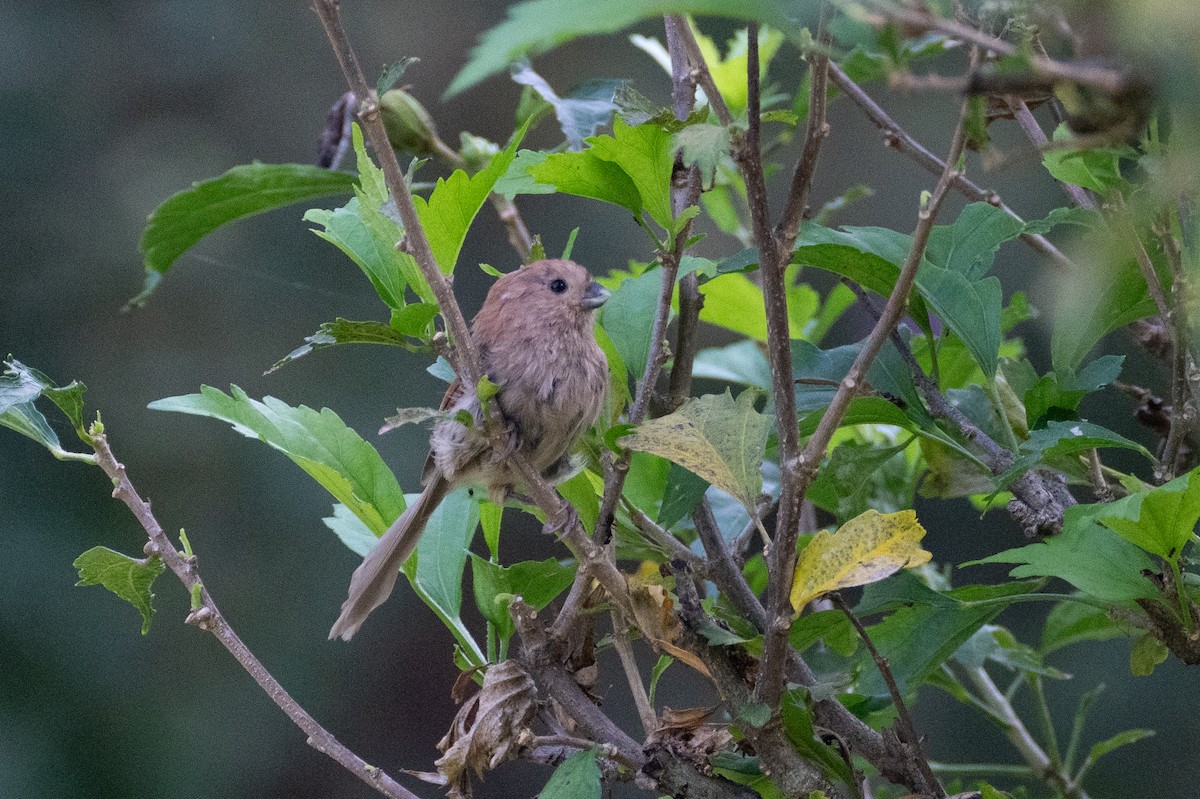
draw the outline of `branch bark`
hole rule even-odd
[[[128,476],[125,468],[115,457],[104,434],[92,431],[92,443],[97,463],[114,483],[113,496],[127,506],[148,536],[146,554],[160,558],[193,597],[194,607],[186,621],[212,634],[259,685],[271,700],[308,736],[307,744],[327,755],[353,775],[384,795],[396,799],[420,799],[417,795],[409,791],[380,769],[369,764],[343,745],[296,701],[258,659],[232,628],[203,584],[194,557],[186,557],[177,551],[153,513],[149,502],[141,497]]]
[[[913,160],[932,174],[939,175],[945,170],[946,164],[906,131],[835,63],[830,63],[828,68],[830,81],[860,107],[875,126],[882,131],[885,143]],[[1017,222],[1024,224],[1025,220],[1005,203],[996,192],[982,188],[961,174],[956,174],[952,180],[953,188],[971,200],[987,202],[1003,211]],[[1057,267],[1072,268],[1074,264],[1044,236],[1037,234],[1023,234],[1020,239],[1033,249],[1048,257]]]

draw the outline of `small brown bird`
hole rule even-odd
[[[500,278],[491,289],[472,326],[472,336],[488,378],[501,387],[495,399],[512,429],[515,447],[549,480],[567,473],[571,446],[597,419],[605,401],[608,376],[606,360],[595,339],[592,312],[606,301],[610,292],[592,280],[586,268],[567,260],[542,260]],[[420,497],[395,521],[353,574],[348,596],[328,637],[350,639],[374,609],[385,601],[394,587],[401,564],[411,555],[433,511],[452,490],[463,485],[485,486],[494,502],[501,502],[520,481],[503,456],[492,451],[478,423],[470,427],[446,418],[433,427]],[[482,408],[475,392],[453,381],[441,405],[451,413],[467,409],[479,423]]]

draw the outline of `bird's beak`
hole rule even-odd
[[[582,306],[589,310],[593,310],[604,304],[611,295],[610,291],[594,281],[588,284],[583,294]]]

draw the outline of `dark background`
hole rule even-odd
[[[372,433],[395,407],[434,404],[443,387],[423,372],[426,359],[391,349],[349,348],[318,353],[265,378],[262,372],[326,320],[385,318],[384,309],[359,271],[335,249],[306,232],[302,205],[224,228],[179,260],[145,310],[119,312],[142,283],[137,240],[149,211],[175,191],[243,162],[311,162],[326,109],[345,87],[315,15],[304,5],[195,1],[151,3],[52,2],[0,4],[0,354],[10,354],[61,381],[86,381],[88,408],[101,410],[114,450],[169,531],[186,526],[209,590],[245,641],[306,708],[361,756],[395,774],[400,767],[432,771],[436,743],[453,717],[451,638],[413,596],[401,589],[350,645],[325,640],[356,560],[323,525],[331,498],[279,454],[213,420],[147,411],[151,400],[236,383],[250,394],[332,409],[376,444],[410,491],[416,487],[426,434],[408,427],[377,440]],[[375,796],[313,749],[211,637],[182,624],[189,600],[169,573],[159,580],[152,633],[142,638],[136,612],[100,588],[76,588],[72,559],[95,544],[137,554],[145,538],[96,468],[57,462],[30,440],[0,430],[0,797]],[[1198,677],[1171,660],[1148,679],[1129,678],[1127,641],[1076,646],[1053,659],[1075,679],[1051,686],[1064,736],[1077,695],[1103,680],[1111,685],[1093,715],[1092,741],[1133,725],[1157,728],[1161,736],[1102,763],[1089,784],[1093,796],[1192,797],[1200,772],[1191,751]],[[503,3],[353,2],[345,9],[351,36],[369,72],[409,54],[422,59],[406,75],[452,145],[463,128],[502,142],[510,134],[517,87],[499,76],[444,104],[437,100],[481,31],[502,19]],[[877,192],[836,221],[912,228],[918,193],[934,179],[882,146],[875,130],[845,100],[835,103],[813,199],[816,206],[861,181]],[[582,227],[574,256],[599,274],[650,254],[624,212],[573,197],[522,198],[528,225],[557,253],[571,228]],[[667,77],[622,35],[578,41],[537,60],[536,68],[561,90],[589,77],[628,77],[641,92],[665,101]],[[1006,741],[978,717],[928,691],[918,706],[920,726],[938,760],[1012,760]],[[921,507],[936,558],[957,563],[1019,542],[1007,518],[995,514],[984,524],[962,503]],[[516,266],[500,225],[485,207],[461,257],[457,289],[468,314],[477,308],[489,280],[472,265]],[[1033,158],[980,178],[1029,219],[1063,201]],[[935,152],[947,147],[955,97],[875,92]],[[1008,245],[997,264],[1007,292],[1023,287],[1045,309],[1055,289],[1032,278],[1043,268],[1021,245]],[[481,797],[532,796],[546,777],[544,769],[510,763],[487,777]],[[700,686],[669,671],[660,701],[676,708],[708,701]],[[506,538],[510,558],[559,554],[536,534]],[[616,669],[605,669],[600,687],[613,709],[626,706],[628,693]],[[790,91],[797,77],[795,51],[785,48],[773,77]],[[1046,317],[1025,329],[1043,368]],[[854,339],[868,319],[853,310],[838,335]],[[993,132],[1001,149],[1019,153],[1022,141],[1003,129]],[[699,252],[719,256],[737,245],[716,235]],[[1037,625],[1016,615],[1001,617],[1035,641]],[[1161,380],[1152,366],[1132,363],[1133,377]],[[551,146],[555,132],[545,124],[532,143]],[[413,790],[432,798],[439,790],[413,782]],[[661,37],[660,25],[644,24],[639,31]]]

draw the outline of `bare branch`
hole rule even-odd
[[[1025,101],[1018,96],[1010,96],[1005,99],[1016,121],[1030,142],[1036,147],[1040,149],[1049,143],[1049,139],[1041,128]],[[1059,185],[1070,200],[1080,207],[1091,210],[1097,210],[1097,204],[1093,195],[1086,188],[1063,182],[1058,180]]]
[[[672,795],[685,795],[699,799],[753,799],[757,794],[749,789],[718,778],[701,774],[694,766],[661,749],[649,756],[640,745],[612,722],[586,694],[562,665],[556,639],[548,634],[537,618],[536,611],[519,598],[509,606],[523,643],[518,658],[535,680],[540,692],[555,699],[578,726],[578,732],[607,747],[613,758],[627,767],[652,779],[661,790]]]
[[[744,176],[754,236],[760,255],[760,267],[768,334],[767,351],[772,377],[772,395],[775,405],[781,475],[776,523],[775,543],[768,554],[767,620],[762,671],[767,679],[760,678],[757,687],[758,699],[775,709],[782,697],[784,668],[787,658],[787,635],[791,616],[788,600],[790,581],[788,563],[793,560],[798,512],[803,493],[795,467],[800,450],[790,349],[790,338],[785,279],[786,261],[778,246],[772,228],[761,154],[758,28],[752,24],[748,32],[748,127],[744,139],[735,148],[735,155]]]
[[[886,18],[901,23],[907,28],[919,31],[936,31],[968,43],[998,56],[1013,55],[1019,50],[1016,45],[981,31],[965,23],[912,8],[878,0],[870,0],[870,5]],[[1061,62],[1036,54],[1026,54],[1030,68],[1035,75],[1048,79],[1072,81],[1111,94],[1118,94],[1129,89],[1131,80],[1126,73],[1090,62]]]
[[[898,728],[902,736],[901,740],[907,748],[911,757],[933,789],[935,797],[945,797],[946,793],[933,773],[920,745],[920,738],[886,659],[878,651],[865,628],[841,595],[836,593],[829,596],[851,623],[871,655],[877,668],[884,680],[898,715]]]
[[[268,696],[308,737],[309,746],[327,755],[352,774],[384,795],[396,799],[420,799],[379,769],[370,765],[342,744],[299,705],[238,636],[224,616],[203,584],[194,558],[187,558],[177,551],[152,512],[150,504],[141,497],[127,475],[125,467],[115,459],[104,433],[92,433],[92,441],[97,463],[110,478],[115,486],[113,496],[127,506],[149,537],[146,553],[160,558],[199,603],[187,617],[186,621],[212,633],[241,666],[248,672]]]
[[[808,115],[803,150],[794,172],[787,200],[779,221],[775,229],[775,239],[783,258],[789,258],[795,243],[805,211],[822,143],[829,132],[826,115],[829,57],[827,51],[829,37],[825,29],[825,22],[823,18],[818,39],[820,45],[807,55],[810,71],[810,85]]]
[[[835,63],[830,63],[828,67],[830,81],[849,97],[883,133],[885,143],[913,160],[933,174],[941,174],[945,168],[945,163],[904,130],[899,124]],[[986,202],[1000,209],[1016,221],[1023,224],[1025,220],[1002,201],[998,194],[980,187],[961,174],[956,174],[952,179],[952,187],[971,200]],[[1047,256],[1059,267],[1070,268],[1074,265],[1057,247],[1040,234],[1024,234],[1019,238],[1033,249]]]
[[[629,622],[614,611],[612,615],[613,625],[613,642],[630,688],[643,730],[644,735],[648,738],[658,727],[658,718],[650,702],[636,662],[631,643]]]
[[[717,685],[723,699],[731,707],[731,715],[738,716],[738,710],[756,701],[745,674],[746,665],[735,662],[736,653],[728,647],[711,646],[699,632],[709,621],[688,575],[676,571],[676,592],[679,598],[678,613],[684,628],[683,641],[687,649],[701,658]],[[752,741],[765,769],[784,796],[807,796],[814,791],[824,791],[827,796],[845,799],[846,793],[842,786],[830,783],[816,766],[802,758],[788,738],[778,715],[759,728],[745,723],[741,724],[744,734]]]

